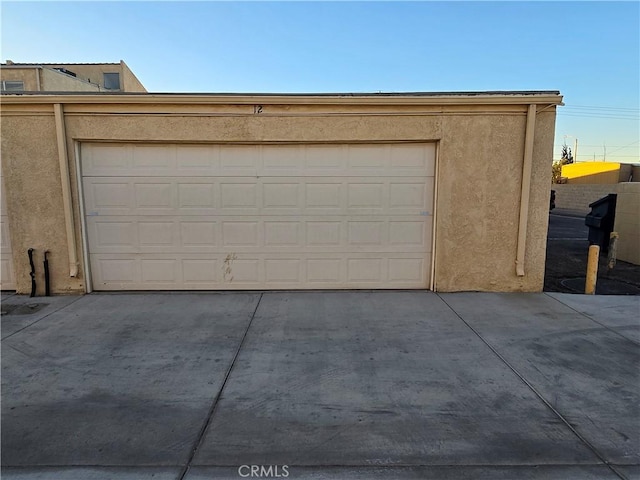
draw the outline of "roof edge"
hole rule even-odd
[[[44,66],[67,65],[119,65],[121,62],[89,62],[87,63],[71,62],[16,62],[11,61],[11,63],[0,63],[0,67],[15,67],[38,66],[42,65]]]
[[[382,93],[133,93],[120,92],[116,93],[72,92],[27,92],[4,94],[0,96],[2,103],[13,104],[63,103],[68,104],[144,104],[148,103],[163,104],[314,104],[369,104],[378,105],[429,104],[433,105],[442,104],[547,104],[562,105],[562,97],[557,90],[541,90],[539,91],[488,91],[466,92],[404,92]]]

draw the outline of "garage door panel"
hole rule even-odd
[[[91,254],[90,259],[94,272],[94,288],[101,290],[134,290],[173,289],[177,290],[216,289],[232,290],[255,289],[373,288],[377,289],[400,288],[418,288],[426,282],[428,277],[427,265],[422,254],[395,254],[389,258],[381,258],[377,253],[356,253],[327,255],[323,253],[305,254],[298,257],[289,253],[269,254],[261,253],[200,255],[202,254]]]
[[[133,187],[135,202],[134,211],[138,213],[162,215],[167,215],[173,213],[176,209],[176,200],[175,189],[176,185],[168,182],[141,183],[135,182]]]
[[[208,248],[214,248],[220,245],[219,235],[219,224],[214,220],[209,220],[203,219],[201,220],[183,220],[179,221],[180,247],[186,249],[192,247],[196,249],[201,250]]]
[[[255,288],[264,283],[262,272],[262,263],[260,258],[251,258],[251,256],[239,258],[234,257],[233,262],[226,262],[226,266],[223,272],[223,283],[228,284],[239,284],[246,287]]]
[[[405,175],[407,171],[422,175],[429,175],[435,172],[435,143],[431,144],[408,144],[392,146],[390,152],[390,163],[392,168],[401,175]]]
[[[104,143],[105,144],[82,144],[82,171],[83,175],[95,175],[108,176],[131,175],[132,159],[132,145]]]
[[[175,145],[176,153],[176,172],[189,172],[189,175],[198,174],[206,174],[212,171],[217,171],[219,168],[219,150],[207,145]]]
[[[101,143],[103,144],[82,144],[82,176],[201,176],[303,176],[307,177],[324,176],[381,176],[385,177],[394,176],[433,175],[435,168],[435,144],[312,145],[146,145]]]
[[[389,146],[365,145],[349,145],[347,148],[347,164],[350,169],[355,170],[366,169],[366,175],[379,174],[388,166],[389,154]]]
[[[120,180],[108,179],[102,179],[98,180],[85,178],[83,181],[83,187],[85,199],[85,209],[88,215],[100,214],[107,215],[119,215],[131,213],[133,202],[132,185],[125,179]]]
[[[260,236],[259,221],[257,220],[243,221],[227,220],[229,221],[222,221],[222,245],[225,247],[250,247],[257,248],[262,245]]]
[[[345,238],[342,233],[344,231],[346,235],[346,229],[343,225],[344,221],[337,221],[334,219],[323,220],[319,219],[314,221],[312,220],[305,222],[306,230],[306,245],[309,247],[318,247],[322,248],[333,247],[337,247],[347,242]]]
[[[6,199],[4,179],[0,171],[0,289],[5,290],[15,290],[15,278],[11,242],[9,228],[9,219],[6,207]]]
[[[423,211],[432,212],[433,202],[432,190],[433,179],[429,177],[420,178],[398,177],[383,180],[289,177],[277,177],[269,179],[230,177],[218,178],[122,177],[117,180],[103,177],[86,177],[83,182],[85,193],[85,209],[89,215],[243,215],[299,215],[306,211],[316,215],[388,215],[420,215]]]
[[[221,282],[221,275],[219,267],[219,262],[215,259],[201,258],[199,259],[182,259],[183,282],[187,288],[195,288],[199,286],[203,286],[211,288],[211,285],[219,285]]]
[[[304,185],[305,192],[303,209],[307,214],[316,215],[339,215],[343,213],[346,206],[346,190],[341,182],[330,182],[326,181],[314,183],[308,182]]]
[[[0,255],[3,257],[10,255],[12,251],[9,231],[8,216],[6,215],[0,215]]]
[[[88,145],[82,146],[82,167],[89,255],[94,287],[100,290],[175,289],[347,288],[427,288],[429,276],[432,230],[434,145],[418,144],[330,145]]]
[[[87,222],[88,230],[88,236],[94,251],[99,251],[103,250],[110,251],[126,251],[137,250],[138,242],[137,234],[138,224],[127,217],[121,220],[115,219],[98,219],[95,217],[89,217]]]
[[[424,284],[426,281],[427,272],[425,262],[423,258],[388,258],[388,275],[387,279],[390,285]]]
[[[138,223],[138,237],[139,245],[143,248],[153,246],[171,247],[175,245],[176,241],[174,230],[175,230],[175,222],[165,221],[147,221]]]
[[[370,283],[373,285],[380,283],[380,279],[385,278],[383,267],[383,262],[381,258],[352,258],[347,260],[347,279],[348,283]]]
[[[311,288],[330,288],[331,285],[340,285],[345,283],[343,279],[346,278],[346,263],[339,257],[333,257],[329,256],[328,258],[308,258],[305,263],[306,267],[306,274],[307,284]]]
[[[187,183],[177,182],[178,198],[178,209],[182,211],[188,210],[190,211],[194,210],[199,211],[203,209],[215,210],[216,206],[216,188],[215,184],[209,183]]]
[[[300,218],[288,216],[252,217],[230,217],[208,216],[189,217],[175,216],[88,216],[86,220],[89,241],[92,253],[167,253],[196,252],[219,253],[250,252],[335,252],[339,253],[358,252],[377,252],[381,254],[397,252],[430,252],[431,223],[413,215],[379,219],[369,216],[346,216],[337,218],[333,216],[305,216]]]
[[[261,150],[259,146],[245,145],[225,145],[217,147],[215,145],[212,149],[218,149],[220,160],[220,175],[227,176],[241,176],[245,175],[254,176],[264,173],[261,168]]]
[[[263,224],[264,226],[264,247],[280,247],[295,248],[305,244],[301,233],[303,222],[297,221],[271,221],[265,220]]]
[[[221,194],[221,210],[227,210],[236,211],[236,214],[240,213],[251,214],[256,214],[259,208],[258,203],[259,196],[257,190],[263,186],[252,183],[240,183],[222,182],[220,186]]]
[[[139,266],[140,258],[126,257],[104,258],[98,255],[92,255],[92,266],[94,269],[94,277],[101,280],[95,285],[99,288],[101,284],[106,285],[111,285],[114,289],[133,288],[140,283]]]
[[[299,284],[304,283],[304,272],[302,271],[303,263],[302,259],[288,259],[266,259],[264,263],[265,265],[265,283],[268,285],[277,285],[283,283],[290,283]]]
[[[315,145],[314,148],[309,148],[305,149],[304,158],[304,171],[306,176],[339,176],[345,173],[346,146],[324,145]]]
[[[369,246],[373,245],[381,247],[387,243],[386,225],[384,221],[375,221],[368,220],[364,221],[348,221],[348,245],[359,249],[364,246]]]
[[[303,211],[303,194],[304,186],[299,183],[277,181],[275,182],[264,182],[262,189],[262,213],[268,215],[300,215]]]
[[[417,210],[426,208],[427,204],[427,188],[423,181],[418,182],[414,181],[410,182],[407,181],[403,182],[393,181],[389,187],[389,206],[394,209],[403,208],[413,208]]]
[[[132,145],[132,169],[139,171],[141,175],[147,175],[149,171],[154,172],[164,169],[176,169],[176,147],[168,148],[164,145]]]
[[[430,238],[430,229],[427,222],[411,220],[407,220],[403,221],[399,220],[394,220],[389,222],[389,245],[394,246],[400,245],[403,246],[416,246],[421,249],[425,249],[428,243],[427,239]]]
[[[177,265],[178,263],[176,259],[170,258],[172,259],[141,259],[141,278],[143,283],[165,283],[171,285],[178,283],[179,279],[177,273]]]
[[[349,182],[347,186],[347,204],[349,209],[365,209],[373,213],[381,213],[387,203],[388,189],[386,189],[384,183],[363,183]]]
[[[15,290],[15,283],[13,271],[13,267],[12,258],[9,256],[2,255],[2,258],[0,258],[0,290]]]
[[[301,146],[293,145],[286,148],[260,148],[262,159],[263,172],[270,174],[289,174],[300,175],[304,165],[304,148]]]

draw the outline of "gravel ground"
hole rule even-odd
[[[583,293],[586,271],[589,242],[587,241],[588,229],[584,224],[584,217],[561,215],[551,213],[550,217],[547,244],[547,252],[544,290],[550,292]],[[599,264],[596,294],[625,295],[640,295],[640,266],[618,260],[613,270],[608,270],[606,253],[601,253]]]

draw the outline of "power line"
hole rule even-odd
[[[621,120],[640,120],[640,108],[615,107],[605,106],[569,105],[562,106],[562,109],[557,112],[558,115],[589,118],[597,118]]]
[[[562,116],[567,116],[583,118],[600,118],[605,119],[628,120],[633,120],[637,121],[640,120],[640,116],[615,116],[603,114],[600,115],[596,114],[583,114],[567,112],[557,112],[557,115]]]
[[[605,158],[635,158],[640,159],[640,156],[636,155],[611,155],[607,154]],[[590,153],[592,154],[588,154],[586,153],[581,156],[584,157],[589,157],[589,155],[592,155],[595,153],[597,157],[598,155],[602,157],[604,155],[593,152]],[[578,161],[584,161],[580,159],[579,159]],[[557,157],[558,153],[556,153]]]
[[[581,142],[580,146],[583,147],[602,147],[602,144],[582,144]],[[639,142],[637,141],[627,145],[609,145],[607,144],[608,147],[612,147],[613,148],[619,147],[623,148],[634,144]],[[565,145],[563,144],[554,144],[554,146],[559,147],[561,147]]]
[[[611,152],[615,152],[620,150],[636,144],[640,142],[640,139],[629,144],[616,149]]]
[[[612,107],[596,106],[592,106],[570,105],[572,104],[566,105],[562,108],[589,109],[607,110],[618,111],[623,111],[640,112],[640,108],[634,108]]]

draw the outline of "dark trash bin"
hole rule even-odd
[[[610,234],[613,230],[614,226],[617,194],[609,194],[608,195],[590,204],[591,212],[585,216],[585,225],[589,227],[588,242],[592,245],[599,245],[603,252],[607,252],[609,244]]]
[[[551,211],[552,210],[556,207],[555,203],[556,195],[556,190],[551,189],[550,202],[550,206],[549,210]]]

